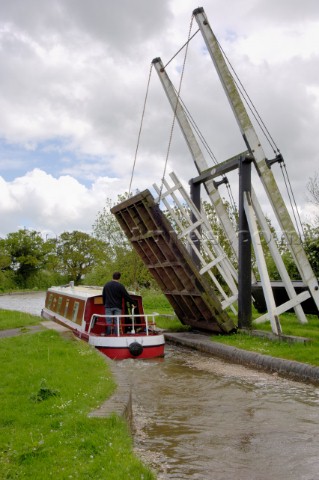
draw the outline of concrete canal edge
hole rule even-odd
[[[132,401],[132,386],[126,373],[125,369],[119,367],[116,361],[112,360],[98,351],[98,352],[103,358],[109,367],[114,377],[117,386],[114,394],[99,407],[93,411],[88,416],[91,418],[95,417],[99,418],[108,417],[114,414],[124,418],[127,422],[130,428],[132,429],[133,420]]]
[[[209,336],[201,334],[196,334],[188,332],[176,333],[172,333],[164,332],[165,340],[170,343],[183,346],[189,348],[215,356],[228,362],[243,365],[270,373],[275,373],[286,378],[298,381],[319,385],[319,367],[314,366],[294,361],[286,360],[240,349],[235,347],[222,344],[212,341]]]

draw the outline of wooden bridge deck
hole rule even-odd
[[[228,333],[236,328],[234,323],[222,308],[221,303],[210,283],[204,275],[200,275],[197,267],[183,244],[178,238],[173,228],[155,201],[148,189],[142,192],[112,208],[111,212],[115,215],[122,229],[167,298],[172,306],[177,316],[183,324],[188,325],[200,330],[224,333]]]

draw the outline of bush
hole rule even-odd
[[[0,291],[3,292],[12,290],[16,289],[16,285],[14,279],[14,273],[11,271],[0,271]]]
[[[42,270],[35,273],[30,276],[25,283],[25,288],[34,290],[35,289],[44,290],[54,285],[62,285],[67,283],[67,276],[63,275],[56,272],[51,272],[46,270]]]

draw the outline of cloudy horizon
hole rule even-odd
[[[127,192],[129,188],[151,61],[160,56],[165,65],[187,40],[192,12],[198,5],[188,0],[120,1],[110,6],[103,0],[57,0],[50,2],[35,0],[0,0],[1,11],[0,32],[0,50],[2,69],[0,97],[0,191],[1,237],[25,227],[53,235],[72,230],[90,231],[99,211],[103,209],[109,197],[115,203],[119,194]],[[284,156],[297,205],[303,221],[311,218],[312,207],[307,192],[307,182],[319,169],[316,139],[319,116],[318,52],[319,36],[319,4],[314,0],[297,1],[253,0],[208,0],[201,4],[218,39]],[[245,149],[239,130],[201,36],[197,34],[189,45],[181,95],[218,160],[223,161]],[[150,188],[155,183],[160,184],[163,174],[172,122],[172,112],[156,73],[153,69],[132,185],[132,190]],[[180,130],[176,124],[166,173],[174,171],[185,184],[197,173]],[[168,74],[177,88],[184,58],[184,50],[167,67]],[[284,196],[284,185],[279,168],[275,165],[272,169]],[[260,198],[268,215],[266,198],[262,193]],[[238,189],[234,175],[234,192]],[[198,28],[195,20],[192,33]]]

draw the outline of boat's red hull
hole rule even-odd
[[[129,349],[129,345],[117,346],[100,346],[94,345],[98,350],[105,355],[114,360],[122,360],[131,358],[134,359],[147,359],[159,357],[164,357],[165,354],[164,351],[165,344],[163,343],[152,345],[145,345],[145,341],[147,341],[148,337],[144,337],[144,341],[142,347],[142,352],[137,355],[133,355]],[[83,340],[92,344],[90,341],[89,335],[85,332],[81,332],[77,330],[73,330],[73,334],[77,337]],[[132,340],[132,335],[127,339]],[[115,336],[113,340],[118,340]],[[125,339],[125,337],[121,337],[121,340]],[[157,337],[154,335],[153,339]],[[107,337],[104,337],[105,340]]]
[[[110,358],[114,360],[135,359],[148,359],[160,357],[164,357],[164,345],[160,345],[156,346],[144,347],[142,353],[138,357],[131,354],[128,348],[112,348],[98,347],[98,350]]]

